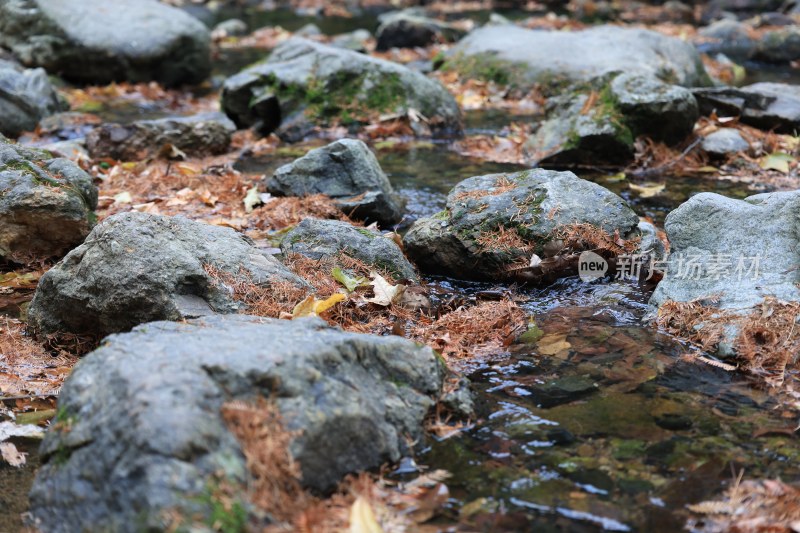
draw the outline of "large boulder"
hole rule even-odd
[[[299,38],[292,38],[277,46],[268,58],[225,80],[222,96],[222,109],[241,127],[255,126],[265,133],[272,132],[284,122],[296,122],[300,118],[320,124],[340,123],[354,125],[369,123],[386,113],[411,116],[411,124],[420,133],[449,134],[461,132],[461,113],[454,99],[440,83],[401,65],[355,52]]]
[[[98,194],[91,177],[79,167],[67,159],[53,157],[49,152],[14,145],[0,135],[0,258],[21,259],[59,257],[82,242],[95,223],[94,210],[97,206]]]
[[[64,109],[66,104],[60,100],[57,93],[52,86],[44,70],[40,69],[24,69],[11,62],[0,59],[0,134],[15,137],[25,131],[33,131],[41,119]]]
[[[454,68],[466,75],[488,78],[507,83],[511,82],[524,86],[538,83],[554,89],[576,82],[588,81],[611,73],[629,72],[654,77],[667,83],[685,86],[709,85],[710,81],[697,52],[692,44],[648,30],[601,26],[579,31],[557,31],[531,30],[509,25],[498,26],[490,25],[474,30],[451,49],[445,68]]]
[[[277,169],[272,176],[264,181],[265,189],[272,194],[283,196],[303,196],[322,194],[329,196],[347,215],[360,220],[376,221],[385,225],[397,223],[403,216],[403,201],[395,192],[373,153],[362,140],[342,139],[323,147],[311,150],[304,156]]]
[[[189,155],[205,156],[224,152],[230,144],[232,135],[237,128],[223,113],[203,113],[190,116],[138,121],[127,125],[112,123],[104,124],[91,131],[86,137],[86,146],[92,158],[110,158],[129,161],[136,161],[156,155],[168,144]]]
[[[155,320],[175,320],[215,313],[231,313],[243,310],[243,304],[236,300],[229,287],[213,278],[207,267],[236,278],[246,278],[256,285],[268,286],[276,282],[285,282],[300,286],[307,285],[273,257],[256,248],[251,240],[231,229],[195,222],[183,217],[169,217],[132,212],[111,216],[96,227],[81,246],[73,250],[41,278],[29,310],[29,323],[40,333],[63,332],[101,336],[130,329],[139,324]]]
[[[112,2],[101,0],[2,0],[0,4],[0,46],[10,49],[25,66],[42,67],[69,80],[85,83],[104,83],[123,80],[137,82],[154,80],[169,85],[201,82],[210,74],[210,35],[205,26],[192,16],[154,0],[116,0]]]
[[[462,279],[482,279],[499,280],[513,278],[518,270],[528,270],[531,281],[546,280],[576,273],[575,264],[552,259],[566,251],[571,255],[578,251],[569,241],[569,229],[581,224],[581,230],[592,229],[601,240],[603,234],[625,238],[637,234],[638,217],[620,197],[598,185],[581,179],[572,173],[536,169],[517,173],[476,176],[460,182],[448,195],[445,210],[434,216],[417,220],[405,236],[404,243],[408,255],[423,271],[447,275]],[[530,269],[532,254],[543,260],[540,266]]]
[[[341,254],[361,261],[372,267],[389,272],[397,280],[419,280],[415,270],[395,241],[367,228],[357,227],[344,221],[305,219],[286,234],[281,242],[282,253],[298,253],[316,260],[331,258],[335,259]]]
[[[742,122],[767,130],[774,129],[780,132],[792,133],[800,129],[800,86],[771,82],[762,82],[738,88],[730,87],[699,89],[693,91],[702,113],[709,114],[713,111],[721,115],[738,115]]]
[[[436,42],[454,42],[463,36],[466,32],[451,24],[428,17],[425,13],[412,8],[405,10],[385,14],[380,17],[380,25],[376,32],[376,50],[383,51],[393,48],[404,48],[425,47]]]
[[[403,338],[346,333],[314,318],[287,321],[238,315],[209,317],[184,323],[158,322],[139,326],[129,333],[110,336],[103,346],[80,361],[59,395],[59,421],[49,430],[41,447],[42,463],[31,492],[31,511],[40,529],[47,532],[104,531],[129,532],[175,530],[208,531],[224,498],[249,511],[247,465],[241,446],[220,412],[230,402],[256,403],[259,397],[274,401],[288,430],[294,433],[289,450],[300,466],[303,486],[319,491],[329,490],[347,473],[376,467],[410,453],[409,444],[422,438],[422,422],[441,390],[445,373],[434,351]],[[226,487],[228,493],[215,493],[215,487]]]

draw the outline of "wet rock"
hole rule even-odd
[[[716,157],[723,157],[740,152],[746,152],[750,147],[749,143],[742,137],[738,130],[731,128],[723,128],[706,136],[703,140],[701,144],[702,149],[710,155]]]
[[[697,52],[691,44],[647,30],[602,26],[580,31],[567,32],[559,31],[530,30],[514,26],[497,26],[491,25],[474,30],[452,48],[446,68],[454,68],[467,75],[522,85],[543,84],[556,91],[573,82],[588,81],[612,73],[634,73],[657,78],[665,82],[683,86],[699,86],[711,84]]]
[[[208,30],[201,22],[186,13],[153,0],[118,0],[111,2],[100,0],[30,0],[25,2],[9,1],[0,3],[0,45],[10,49],[25,66],[43,67],[47,71],[81,83],[106,83],[123,80],[137,82],[154,80],[169,85],[202,82],[210,72],[210,38]]]
[[[689,90],[679,86],[666,84],[652,77],[635,74],[622,74],[610,79],[598,79],[589,84],[579,85],[567,90],[564,95],[550,98],[546,111],[546,119],[529,139],[524,147],[533,164],[548,165],[571,164],[595,164],[599,162],[622,165],[630,161],[633,155],[635,138],[640,135],[646,135],[657,140],[673,143],[680,141],[692,132],[698,113],[697,101]]]
[[[64,102],[60,101],[57,93],[52,86],[44,70],[40,69],[23,69],[14,63],[0,59],[0,134],[15,137],[25,131],[33,131],[41,119],[62,110],[67,107]]]
[[[697,44],[699,51],[710,54],[722,54],[734,58],[749,59],[755,52],[757,44],[755,40],[751,38],[748,26],[736,20],[724,19],[715,22],[708,27],[702,28],[697,32],[703,39]]]
[[[797,248],[798,221],[797,214],[800,207],[800,191],[761,194],[738,200],[711,193],[698,193],[667,216],[665,229],[672,247],[666,274],[655,290],[650,304],[660,305],[669,300],[680,302],[706,301],[721,309],[745,312],[771,297],[788,302],[800,301],[800,290],[796,285],[800,280],[797,267],[800,262],[800,253]]]
[[[278,320],[238,315],[207,317],[185,323],[158,322],[141,325],[129,333],[110,336],[101,348],[81,360],[59,395],[59,421],[47,434],[41,448],[43,462],[31,491],[31,510],[42,530],[55,533],[90,530],[129,532],[164,530],[164,516],[169,512],[182,518],[186,530],[206,530],[217,502],[212,489],[224,483],[233,490],[232,499],[247,510],[246,462],[241,447],[220,414],[227,401],[254,402],[261,397],[275,401],[288,430],[297,431],[289,450],[301,467],[303,485],[317,491],[328,491],[347,473],[380,466],[410,453],[409,443],[423,438],[422,422],[442,388],[444,369],[431,349],[395,336],[383,337],[342,332],[318,319]]]
[[[94,225],[98,194],[91,177],[72,162],[62,158],[56,158],[47,152],[15,145],[0,136],[0,258],[22,259],[58,257],[80,243],[86,236]]]
[[[192,221],[183,217],[170,217],[129,212],[108,217],[93,230],[82,245],[72,251],[41,278],[29,310],[29,323],[41,333],[64,332],[101,336],[130,329],[139,324],[155,320],[173,320],[215,313],[234,313],[243,308],[223,282],[216,282],[203,267],[209,266],[235,277],[247,276],[253,283],[264,286],[280,281],[302,286],[307,285],[275,259],[255,247],[250,239],[230,229]]]
[[[93,129],[102,123],[102,119],[98,116],[90,113],[74,112],[68,111],[51,115],[42,119],[38,126],[38,131],[41,137],[50,137],[65,140],[70,140],[84,137]]]
[[[374,155],[361,140],[344,139],[310,151],[304,156],[276,170],[272,177],[264,181],[267,191],[273,194],[283,196],[306,196],[320,193],[331,197],[344,213],[356,219],[374,221],[387,225],[398,222],[403,216],[403,203],[392,187]]]
[[[567,226],[578,223],[588,224],[612,234],[617,231],[624,237],[635,233],[639,219],[621,198],[600,186],[579,178],[572,173],[536,169],[515,173],[478,176],[462,181],[448,194],[446,209],[437,215],[417,220],[405,236],[404,243],[407,254],[425,272],[443,274],[462,279],[508,279],[516,266],[528,267],[532,253],[549,260],[560,251],[563,244],[557,234]],[[555,260],[545,279],[575,274],[574,265],[561,268]]]
[[[367,53],[368,49],[368,44],[373,35],[368,30],[362,29],[358,29],[351,32],[338,35],[333,37],[330,44],[333,46],[350,50],[361,53]]]
[[[204,113],[191,116],[138,121],[127,125],[112,123],[104,124],[89,132],[86,138],[87,149],[93,158],[109,158],[128,161],[136,161],[156,156],[168,145],[178,149],[188,155],[206,156],[225,152],[230,144],[232,134],[237,128],[223,113]]]
[[[598,386],[592,379],[582,376],[566,376],[537,385],[529,388],[530,396],[531,401],[541,408],[548,408],[572,402],[585,397],[593,393],[598,390]]]
[[[317,260],[327,257],[335,258],[342,254],[362,261],[373,267],[390,272],[396,280],[410,280],[417,281],[418,277],[413,266],[405,257],[397,244],[392,240],[375,231],[353,225],[343,221],[329,220],[305,219],[286,234],[281,243],[282,253],[298,253]]]
[[[221,40],[230,37],[242,36],[248,34],[248,28],[247,23],[239,19],[234,18],[223,21],[214,26],[211,35],[214,40]]]
[[[692,90],[704,115],[708,115],[715,111],[721,116],[739,116],[742,122],[767,130],[775,129],[780,132],[791,133],[800,128],[800,87],[781,83],[763,82],[739,88],[727,87]]]
[[[273,132],[283,121],[299,112],[310,122],[322,125],[343,122],[354,126],[367,123],[384,114],[414,115],[410,123],[418,135],[461,133],[461,113],[454,99],[441,84],[401,65],[355,52],[299,38],[293,38],[277,46],[268,58],[242,71],[225,82],[222,95],[222,109],[241,127],[255,126],[265,133]]]
[[[800,27],[793,26],[774,31],[766,32],[759,42],[755,56],[756,59],[766,62],[778,64],[787,64],[800,59]]]
[[[455,42],[466,33],[452,25],[429,17],[424,14],[412,9],[386,14],[381,17],[381,23],[376,33],[377,44],[375,48],[379,51],[384,51],[393,48],[404,48],[425,47],[436,42]]]

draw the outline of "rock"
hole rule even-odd
[[[697,32],[703,39],[697,43],[698,51],[709,54],[720,54],[739,59],[750,59],[755,52],[757,44],[755,40],[751,38],[748,26],[736,20],[723,19],[715,22],[708,27],[702,28]]]
[[[282,253],[298,253],[317,260],[327,257],[336,258],[341,254],[357,259],[373,267],[390,272],[396,280],[404,280],[419,281],[413,265],[405,258],[401,249],[392,239],[372,230],[354,226],[344,221],[305,219],[286,234],[281,243]]]
[[[702,193],[695,195],[667,216],[665,229],[671,245],[671,252],[665,275],[652,296],[651,304],[660,305],[669,300],[680,302],[701,301],[715,302],[715,306],[721,309],[745,311],[759,304],[768,296],[789,302],[800,301],[800,290],[796,285],[800,280],[797,266],[800,262],[800,252],[797,248],[797,237],[800,227],[797,217],[800,207],[800,191],[757,194],[740,201],[712,193]],[[757,257],[756,273],[748,272],[752,265]],[[743,270],[737,275],[741,260]]]
[[[556,31],[532,30],[506,25],[488,25],[472,31],[451,49],[445,68],[454,68],[466,75],[524,86],[542,84],[554,92],[573,82],[584,82],[613,73],[634,73],[656,78],[668,83],[684,86],[710,85],[710,80],[703,67],[697,52],[692,44],[647,30],[602,26],[580,31]]]
[[[431,134],[456,134],[461,132],[461,113],[454,99],[440,83],[401,65],[354,52],[298,38],[292,38],[280,44],[267,59],[248,68],[228,79],[224,85],[222,95],[222,109],[241,127],[255,126],[265,133],[273,132],[285,120],[297,114],[303,115],[307,121],[323,125],[343,122],[355,126],[373,121],[380,115],[389,114],[412,115],[411,124],[418,135]],[[421,114],[425,119],[413,120]]]
[[[367,53],[368,49],[368,44],[373,35],[368,30],[362,29],[358,29],[351,32],[338,35],[332,38],[330,45],[336,47],[346,49],[361,53]]]
[[[76,162],[82,159],[89,159],[89,155],[85,145],[85,140],[82,138],[70,140],[58,141],[42,145],[41,149],[49,152],[57,157],[62,157],[70,160]]]
[[[319,27],[313,23],[309,23],[298,29],[295,33],[296,36],[308,38],[317,37],[323,35],[323,33]]]
[[[37,130],[39,133],[40,137],[50,137],[62,140],[71,140],[84,137],[93,129],[102,123],[102,119],[98,116],[90,113],[74,112],[68,111],[51,115],[42,119],[39,124]]]
[[[29,323],[40,333],[64,332],[101,336],[130,329],[139,324],[155,320],[175,320],[215,313],[233,313],[243,309],[243,304],[235,300],[231,291],[222,282],[216,283],[204,267],[210,266],[235,277],[248,276],[253,283],[267,286],[280,281],[302,286],[308,286],[273,257],[256,248],[250,239],[230,229],[192,221],[183,217],[167,217],[134,212],[127,212],[108,217],[93,230],[82,245],[72,251],[41,278],[29,310]]]
[[[331,197],[343,212],[356,219],[374,221],[387,225],[398,222],[403,216],[403,202],[393,189],[374,155],[362,141],[353,139],[343,139],[323,147],[311,150],[304,156],[277,169],[271,178],[264,181],[265,189],[272,194],[283,196],[306,196],[320,193]]]
[[[800,27],[793,26],[774,31],[766,32],[758,44],[757,50],[755,54],[755,59],[770,63],[781,64],[787,64],[800,59]]]
[[[248,32],[248,27],[247,23],[239,19],[234,18],[223,21],[217,24],[213,29],[211,33],[211,36],[215,41],[224,39],[228,37],[234,37],[246,35]]]
[[[381,23],[376,33],[376,50],[385,51],[394,48],[404,48],[425,47],[436,42],[455,42],[466,33],[451,24],[431,18],[414,10],[405,10],[388,14],[381,17]]]
[[[715,112],[722,116],[739,116],[742,122],[767,130],[773,129],[783,133],[792,133],[800,128],[800,87],[781,83],[763,82],[739,88],[729,87],[701,89],[694,89],[693,92],[704,116]]]
[[[403,239],[406,252],[422,271],[466,279],[504,280],[514,275],[510,268],[528,266],[532,253],[547,260],[558,254],[564,244],[558,235],[572,224],[586,224],[614,235],[617,230],[622,238],[634,235],[639,219],[621,198],[600,186],[579,178],[572,173],[535,169],[528,171],[472,177],[461,182],[449,193],[445,210],[434,216],[417,220]],[[545,278],[574,275],[573,265],[561,268],[556,265]]]
[[[724,157],[728,155],[740,152],[746,152],[750,147],[749,143],[742,137],[738,130],[731,128],[723,128],[706,136],[703,140],[701,144],[702,149],[710,155],[716,157]]]
[[[675,143],[684,139],[691,133],[698,115],[698,105],[690,90],[683,87],[665,84],[655,78],[638,74],[621,74],[609,79],[601,79],[566,90],[564,95],[550,98],[546,111],[546,120],[540,124],[534,135],[529,138],[524,147],[531,164],[550,165],[603,163],[617,165],[627,164],[633,156],[635,138],[641,134],[660,141]]]
[[[41,119],[62,110],[67,106],[59,98],[43,69],[24,69],[11,62],[0,59],[0,134],[15,137],[25,131],[33,131]]]
[[[247,466],[241,446],[220,413],[224,405],[233,401],[254,404],[259,397],[274,401],[288,430],[297,431],[288,450],[301,467],[302,485],[316,491],[329,491],[347,473],[378,467],[410,453],[409,445],[423,436],[422,422],[442,388],[445,371],[433,350],[397,336],[382,337],[344,332],[317,319],[279,320],[237,315],[208,317],[183,323],[157,322],[139,326],[129,333],[114,335],[77,365],[59,396],[59,421],[48,432],[41,448],[43,462],[31,491],[31,511],[41,530],[50,532],[95,531],[135,532],[164,530],[166,513],[183,519],[177,530],[207,531],[220,506],[213,489],[223,483],[231,489],[231,501],[252,511],[247,499]]]
[[[137,161],[158,155],[166,145],[170,145],[189,155],[205,156],[225,152],[230,144],[232,134],[237,128],[223,113],[204,113],[191,116],[138,121],[127,125],[112,123],[104,124],[91,131],[86,138],[87,149],[93,158],[109,158],[128,161]]]
[[[47,152],[15,145],[0,136],[0,257],[7,259],[29,260],[33,258],[59,257],[82,241],[94,225],[98,194],[91,177],[72,162],[62,158],[55,158]]]
[[[125,80],[133,82],[156,81],[169,85],[201,82],[210,74],[210,38],[208,30],[200,21],[181,11],[154,0],[118,0],[111,2],[100,0],[27,0],[23,2],[8,0],[0,3],[0,46],[10,49],[25,66],[42,67],[50,73],[58,74],[71,81],[100,84]]]

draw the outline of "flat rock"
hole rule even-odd
[[[110,2],[103,0],[6,0],[0,3],[0,45],[11,50],[24,65],[38,67],[76,82],[100,84],[125,80],[135,82],[156,81],[169,85],[202,82],[210,74],[210,35],[205,26],[192,16],[154,0],[117,0]]]
[[[323,125],[341,121],[354,127],[372,122],[380,115],[422,115],[425,119],[411,120],[412,127],[418,135],[443,134],[458,134],[461,130],[461,113],[455,100],[439,82],[401,65],[348,50],[300,38],[292,38],[278,45],[268,58],[251,66],[225,81],[222,96],[222,108],[239,127],[255,126],[265,134],[274,131],[285,121],[296,121],[301,118],[306,122]]]
[[[190,116],[138,121],[127,125],[112,123],[103,124],[89,132],[86,137],[87,148],[92,158],[110,158],[127,161],[137,161],[157,155],[168,145],[178,149],[188,155],[206,156],[225,152],[230,144],[232,135],[237,128],[223,113],[203,113]]]
[[[727,155],[749,150],[750,145],[742,136],[737,129],[730,128],[723,128],[711,133],[704,138],[701,144],[702,149],[709,154],[715,157],[723,157]]]
[[[387,225],[398,222],[403,216],[403,201],[395,192],[373,153],[361,140],[343,139],[323,147],[311,150],[302,157],[277,169],[273,175],[264,181],[265,189],[272,194],[283,196],[304,196],[316,194],[324,194],[332,198],[345,214],[359,220],[375,221]]]
[[[20,146],[9,142],[0,135],[0,258],[26,260],[41,258],[59,257],[82,242],[94,225],[98,194],[91,177],[79,167],[69,160],[55,157],[45,151]]]
[[[57,93],[51,84],[45,71],[41,69],[24,69],[11,62],[0,59],[0,134],[15,137],[25,131],[33,131],[41,119],[62,110],[67,106],[60,100]]]
[[[226,402],[255,403],[259,397],[274,401],[288,430],[297,432],[288,449],[301,468],[303,486],[319,491],[329,491],[345,474],[376,467],[410,454],[409,443],[423,438],[422,422],[441,391],[445,370],[433,350],[397,336],[382,337],[344,332],[317,319],[281,320],[235,315],[206,317],[184,323],[154,322],[107,338],[102,347],[84,358],[69,377],[59,396],[59,421],[51,426],[41,447],[42,464],[31,491],[31,511],[41,530],[56,533],[80,531],[163,531],[167,513],[180,518],[177,530],[208,531],[217,502],[212,489],[223,483],[232,490],[231,500],[252,511],[247,501],[247,466],[241,446],[220,413]]]
[[[692,90],[703,114],[707,115],[714,111],[721,116],[739,116],[742,122],[767,130],[773,129],[785,133],[792,133],[800,128],[800,87],[783,83],[763,82],[738,88],[730,87],[699,89]]]
[[[298,253],[316,260],[327,257],[336,258],[341,254],[357,259],[373,267],[390,272],[396,280],[406,280],[419,281],[413,265],[405,258],[402,251],[396,243],[378,232],[341,221],[327,220],[305,219],[286,234],[281,243],[282,253]]]
[[[29,322],[38,333],[64,332],[100,336],[128,330],[141,323],[157,320],[175,320],[215,313],[233,313],[243,310],[243,304],[235,300],[231,288],[213,278],[204,267],[211,266],[224,273],[239,278],[244,276],[257,285],[268,286],[278,281],[301,286],[308,286],[273,257],[256,248],[251,240],[231,229],[192,221],[183,217],[169,217],[133,212],[112,215],[95,227],[83,244],[73,250],[41,278],[29,310]]]
[[[514,266],[527,267],[533,253],[544,259],[557,255],[561,248],[550,250],[550,245],[556,243],[560,231],[573,224],[587,224],[612,235],[617,231],[622,238],[635,234],[639,219],[623,199],[600,186],[577,177],[573,173],[536,169],[516,173],[476,176],[460,182],[448,195],[445,210],[434,216],[417,220],[404,237],[406,253],[425,272],[443,274],[461,279],[478,279],[501,280],[511,278]],[[542,281],[573,274],[577,271],[568,265],[563,268],[554,267],[547,275],[539,273]]]
[[[647,30],[622,28],[613,26],[601,26],[579,31],[559,31],[531,30],[511,25],[489,25],[472,31],[450,50],[448,64],[461,72],[482,77],[500,77],[520,85],[542,84],[556,88],[575,82],[587,81],[612,73],[628,72],[654,77],[667,83],[685,86],[709,85],[710,81],[695,48],[689,43]]]

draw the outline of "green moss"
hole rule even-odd
[[[437,220],[448,220],[450,219],[450,215],[449,211],[445,209],[431,216],[433,217],[430,218]]]
[[[357,231],[361,234],[371,239],[373,239],[377,237],[377,235],[371,231],[365,228],[356,228]]]
[[[468,56],[460,54],[444,62],[441,68],[444,71],[455,71],[464,77],[494,82],[500,85],[523,85],[524,81],[520,74],[525,68],[512,62],[500,59],[488,52]]]
[[[594,115],[598,121],[603,121],[607,120],[612,124],[616,131],[616,137],[622,143],[628,145],[633,145],[634,141],[634,137],[630,128],[626,123],[625,117],[618,107],[618,102],[609,84],[602,89],[599,94],[597,111]]]

